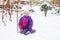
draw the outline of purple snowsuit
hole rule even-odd
[[[32,30],[33,22],[32,18],[29,16],[24,16],[20,18],[19,23],[19,28],[21,29],[25,29]]]

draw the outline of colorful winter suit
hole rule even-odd
[[[32,18],[29,16],[24,16],[20,18],[19,23],[19,28],[22,29],[32,30],[33,22]]]

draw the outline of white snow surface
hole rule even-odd
[[[58,15],[52,14],[50,13],[53,11],[48,11],[47,14],[46,18],[44,15],[44,12],[40,11],[39,6],[33,6],[32,8],[36,11],[33,13],[30,12],[30,16],[32,17],[34,24],[33,25],[33,29],[37,30],[36,31],[34,34],[24,35],[19,33],[19,29],[17,34],[17,20],[16,16],[18,16],[16,14],[18,13],[14,12],[13,13],[12,18],[12,22],[10,22],[8,18],[5,17],[5,21],[6,25],[5,27],[4,24],[2,22],[1,16],[2,12],[0,12],[0,40],[60,40],[60,15],[56,16]],[[20,14],[22,13],[19,13],[19,17],[18,20],[20,18]],[[27,5],[27,7],[28,7],[28,6]]]

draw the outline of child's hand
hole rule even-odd
[[[22,29],[22,26],[19,26],[19,29]]]

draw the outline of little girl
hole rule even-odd
[[[28,12],[25,12],[23,17],[21,17],[19,21],[19,25],[20,33],[27,35],[30,33],[34,33],[36,31],[32,30],[33,22],[33,21],[31,17],[31,15],[30,17]]]

